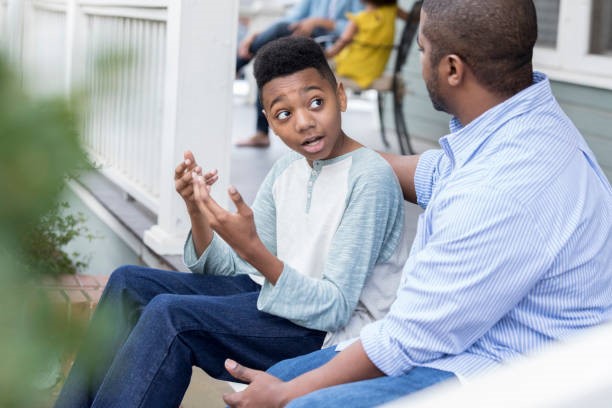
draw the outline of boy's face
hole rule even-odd
[[[315,68],[308,68],[290,75],[273,79],[264,85],[262,89],[262,100],[264,108],[264,113],[272,129],[288,147],[302,155],[312,164],[312,160],[318,160],[334,158],[344,153],[342,149],[345,137],[341,128],[341,112],[346,111],[346,96],[341,83],[335,89]]]

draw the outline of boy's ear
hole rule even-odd
[[[338,100],[341,112],[346,112],[347,104],[347,98],[345,90],[342,82],[338,80],[336,93]]]

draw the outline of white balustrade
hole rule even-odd
[[[157,215],[158,224],[145,234],[145,243],[158,253],[171,254],[181,253],[183,240],[189,224],[182,202],[174,191],[173,170],[187,148],[192,150],[200,161],[229,175],[232,97],[238,9],[237,1],[179,0],[0,0],[0,32],[15,59],[21,63],[25,77],[32,91],[40,94],[67,93],[77,103],[84,102],[83,144],[101,172],[131,196]],[[221,180],[214,193],[223,205],[227,204],[225,189],[228,181]]]

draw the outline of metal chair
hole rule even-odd
[[[381,128],[381,136],[385,147],[389,148],[389,143],[387,139],[383,120],[384,108],[384,92],[391,92],[393,97],[393,113],[399,147],[402,154],[414,154],[410,141],[410,136],[408,131],[403,113],[403,101],[405,94],[405,84],[402,74],[402,70],[406,62],[417,31],[420,18],[420,12],[422,1],[416,1],[409,12],[401,34],[399,44],[395,46],[396,52],[394,66],[392,72],[386,72],[374,81],[369,87],[365,88],[360,87],[356,82],[348,78],[342,77],[338,77],[342,82],[346,88],[356,92],[362,92],[368,90],[375,90],[377,94],[378,109]]]

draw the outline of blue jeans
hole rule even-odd
[[[58,398],[55,407],[178,407],[189,384],[193,365],[200,367],[212,377],[236,381],[224,370],[224,359],[230,358],[264,370],[279,361],[314,351],[321,347],[326,333],[300,327],[283,318],[258,311],[256,304],[260,287],[247,276],[223,277],[157,270],[136,266],[125,266],[116,270],[111,276],[92,319],[81,350]]]
[[[269,42],[280,38],[292,35],[292,30],[289,29],[289,23],[280,21],[272,25],[267,29],[257,35],[253,41],[249,49],[252,55],[255,55],[259,49]],[[258,92],[256,103],[256,116],[257,114],[256,127],[257,131],[268,134],[269,126],[264,114],[262,113],[263,107],[260,101],[260,96]],[[237,57],[236,64],[236,72],[240,71],[243,67],[249,63],[251,59],[248,59]],[[329,31],[319,27],[314,29],[311,35],[313,38],[329,34]]]
[[[456,381],[456,377],[452,373],[424,367],[415,367],[406,374],[394,377],[386,376],[373,379],[344,384],[322,389],[293,400],[288,404],[286,408],[335,407],[345,407],[356,408],[377,406],[392,401],[446,380]],[[269,373],[283,380],[288,381],[300,375],[323,365],[333,358],[337,353],[334,347],[323,349],[309,354],[277,363],[268,370]]]

